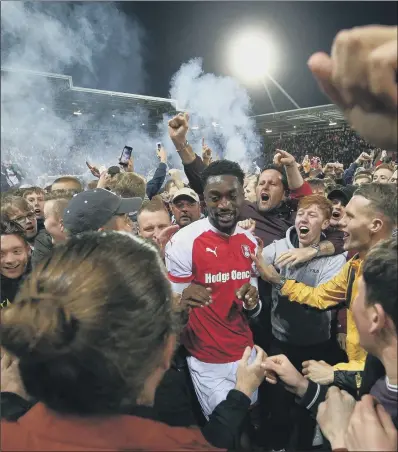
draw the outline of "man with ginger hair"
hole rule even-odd
[[[297,369],[301,371],[303,361],[310,359],[324,360],[330,364],[336,364],[343,356],[339,348],[335,337],[332,337],[331,328],[332,312],[328,311],[311,310],[297,303],[292,303],[273,286],[271,313],[272,337],[269,355],[285,354]],[[314,194],[300,199],[294,226],[289,228],[284,239],[275,241],[264,249],[262,254],[266,263],[276,265],[289,258],[288,251],[295,248],[317,247],[324,238],[323,232],[329,227],[333,207],[331,202],[325,196]],[[272,446],[276,451],[288,446],[293,423],[289,413],[295,405],[294,397],[283,388],[273,386],[269,396],[269,404],[271,411],[271,417],[269,421],[269,433]],[[346,262],[344,254],[333,256],[318,257],[298,266],[283,266],[280,270],[280,276],[315,287],[328,281],[337,275]],[[299,444],[306,449],[311,447],[314,428],[314,423],[305,411],[301,410],[297,418],[299,426]]]

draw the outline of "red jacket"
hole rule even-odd
[[[220,451],[207,443],[199,429],[191,428],[172,427],[149,419],[135,416],[122,415],[102,418],[59,415],[46,408],[43,404],[38,403],[16,422],[1,421],[1,451],[124,451],[128,450],[151,451]]]

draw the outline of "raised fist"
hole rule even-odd
[[[188,113],[180,113],[177,115],[168,122],[168,127],[169,135],[177,151],[182,149],[186,141],[186,137],[189,127],[189,117]]]
[[[295,164],[295,160],[294,156],[285,151],[277,149],[273,161],[274,164],[280,166],[292,166]]]

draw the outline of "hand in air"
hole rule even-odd
[[[167,154],[165,149],[162,145],[159,149],[156,150],[157,156],[160,161],[160,162],[167,163]]]
[[[101,173],[97,186],[97,188],[102,188],[104,189],[108,187],[109,183],[111,180],[111,176],[108,172],[107,170],[106,170]]]
[[[182,149],[186,141],[186,137],[189,127],[189,117],[188,113],[180,113],[177,115],[168,122],[168,127],[169,135],[176,149],[178,150]]]
[[[396,149],[397,143],[397,113],[398,97],[396,77],[397,63],[397,26],[361,26],[339,32],[335,38],[332,47],[330,56],[325,53],[316,53],[312,55],[308,62],[309,67],[325,94],[342,110],[349,124],[366,140],[376,146],[387,149]]]
[[[292,166],[296,163],[295,161],[295,157],[286,151],[277,149],[273,159],[273,163],[276,165],[281,166],[288,166],[286,167]]]
[[[100,177],[100,173],[98,168],[96,166],[92,165],[90,165],[86,160],[86,164],[90,171],[94,177],[98,178]]]
[[[209,164],[212,162],[212,151],[209,146],[205,144],[205,140],[206,139],[202,138],[202,159],[204,163],[208,165]]]

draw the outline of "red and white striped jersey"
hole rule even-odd
[[[177,232],[167,244],[165,255],[169,278],[173,286],[174,291],[179,293],[192,282],[212,289],[212,305],[192,309],[190,315],[188,323],[182,335],[182,342],[191,355],[203,362],[212,363],[224,363],[233,362],[241,359],[245,347],[253,345],[253,339],[246,315],[243,311],[243,302],[236,297],[236,291],[246,283],[258,286],[250,253],[256,253],[257,243],[252,234],[237,226],[235,232],[230,236],[223,234],[211,225],[207,218],[195,222]]]

